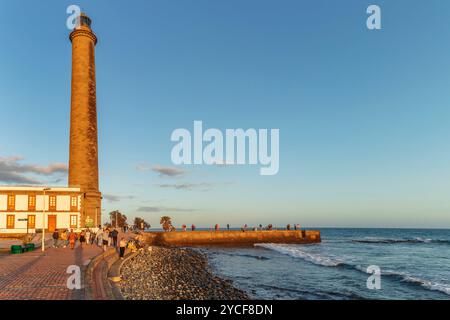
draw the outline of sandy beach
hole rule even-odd
[[[164,247],[152,247],[152,252],[147,251],[125,262],[122,268],[122,280],[119,284],[120,289],[125,299],[130,300],[245,300],[250,297],[244,292],[234,287],[230,280],[224,280],[214,275],[208,264],[207,258],[203,254],[191,249]]]

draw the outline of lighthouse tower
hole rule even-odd
[[[98,167],[98,144],[97,121],[96,94],[95,57],[95,46],[98,40],[91,28],[91,19],[83,13],[79,17],[77,25],[70,35],[70,39],[72,43],[72,65],[71,98],[70,135],[69,168],[69,187],[80,187],[83,194],[80,226],[98,226],[101,222],[101,194],[99,190]]]

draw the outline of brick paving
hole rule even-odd
[[[82,273],[82,279],[84,279],[84,272],[91,259],[103,251],[95,245],[87,245],[83,249],[76,247],[74,251],[67,248],[48,248],[44,253],[39,249],[32,252],[20,254],[0,254],[0,300],[69,300],[73,299],[80,300],[84,299],[85,295],[83,286],[81,290],[71,290],[67,288],[67,281],[70,276],[66,271],[69,265],[75,265],[80,266]]]

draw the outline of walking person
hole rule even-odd
[[[286,229],[288,230],[292,229],[291,228],[290,224],[287,224]]]
[[[88,228],[86,231],[86,243],[87,245],[91,244],[91,230]]]
[[[99,228],[96,234],[97,247],[98,245],[100,248],[103,244],[103,230],[100,228]]]
[[[118,236],[119,232],[115,229],[114,228],[111,232],[111,236],[113,241],[113,247],[117,248],[118,241],[116,240],[118,240]]]
[[[216,224],[215,227],[215,231],[219,231],[219,224]]]
[[[107,229],[108,235],[108,239],[107,237],[108,241],[108,246],[111,246],[112,242],[112,234],[110,229],[109,228]]]
[[[191,226],[191,230],[194,231],[195,231],[196,227],[193,223]]]
[[[59,233],[55,228],[55,231],[54,231],[52,236],[53,240],[53,248],[57,248],[58,247]]]
[[[227,225],[227,229],[229,232],[230,228],[230,225],[228,223]]]
[[[66,248],[68,245],[68,231],[66,228],[61,234],[60,238],[62,242],[63,248]]]
[[[70,247],[70,248],[72,251],[75,247],[75,243],[77,239],[77,235],[73,230],[72,228],[68,238]]]
[[[106,251],[109,244],[110,239],[108,229],[104,229],[102,236],[103,251]]]
[[[125,251],[127,245],[127,241],[126,243],[124,236],[123,238],[122,236],[119,244],[119,255],[120,259],[123,259]]]
[[[86,237],[84,229],[83,232],[82,230],[79,237],[80,247],[82,250],[83,248],[83,246],[86,241]]]

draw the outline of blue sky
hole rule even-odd
[[[41,183],[66,185],[65,175],[49,165],[68,162],[71,60],[71,47],[66,26],[66,6],[76,4],[92,18],[94,31],[99,39],[96,51],[100,181],[105,213],[117,208],[130,217],[142,216],[156,226],[162,214],[172,215],[175,225],[195,223],[199,226],[222,224],[242,225],[299,223],[306,226],[407,227],[450,227],[450,28],[450,2],[441,0],[423,1],[382,1],[378,0],[318,1],[229,0],[153,1],[12,1],[0,0],[0,144],[0,184],[13,183],[4,171],[14,165],[20,177],[31,176]],[[172,177],[150,170],[156,166],[172,167],[170,153],[174,143],[169,140],[172,130],[179,128],[193,129],[193,120],[202,120],[205,128],[280,128],[280,172],[274,176],[259,176],[259,166],[183,166],[184,174]],[[370,31],[366,28],[366,7],[377,3],[382,9],[382,30]]]

